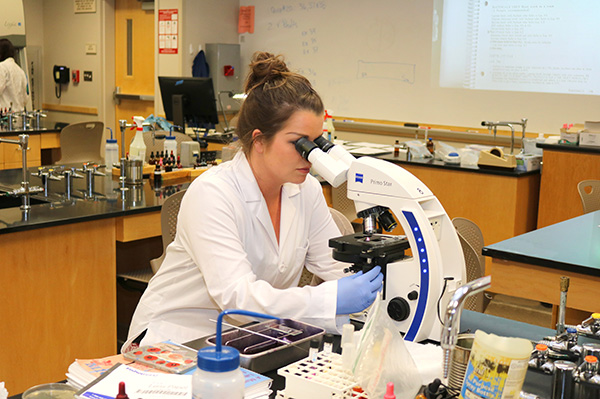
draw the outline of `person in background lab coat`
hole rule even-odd
[[[15,49],[12,43],[7,39],[0,39],[0,107],[2,110],[23,111],[27,103],[28,95],[28,84],[26,74],[16,63],[14,59],[15,55]]]
[[[347,314],[361,311],[372,303],[381,287],[383,278],[378,266],[365,274],[345,276],[342,270],[347,266],[332,259],[328,239],[341,235],[327,208],[320,183],[309,173],[311,165],[296,151],[295,142],[303,136],[313,140],[322,134],[323,103],[306,78],[289,71],[282,57],[260,52],[254,55],[245,87],[247,97],[241,107],[236,129],[242,148],[233,159],[209,170],[197,178],[186,191],[181,204],[175,240],[167,248],[165,260],[145,291],[134,314],[123,352],[144,345],[170,340],[181,343],[215,333],[217,316],[223,309],[243,309],[301,321],[320,326],[331,332],[339,332],[348,319]],[[317,286],[297,287],[304,266],[325,281]],[[250,320],[241,318],[227,321],[239,324]]]

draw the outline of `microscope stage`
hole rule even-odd
[[[359,265],[379,265],[383,267],[388,264],[404,258],[404,251],[410,247],[406,236],[401,236],[377,234],[369,235],[361,233],[357,233],[330,239],[329,246],[333,248],[333,258],[339,261]]]

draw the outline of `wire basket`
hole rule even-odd
[[[342,398],[368,399],[368,395],[359,387],[350,371],[342,367],[342,358],[340,354],[319,352],[314,360],[307,358],[298,361],[278,370],[278,375],[285,377],[285,390],[278,392],[277,398],[291,399]]]

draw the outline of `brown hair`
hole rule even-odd
[[[10,57],[14,58],[15,56],[15,49],[13,45],[10,40],[6,39],[0,39],[0,62],[5,60]]]
[[[275,133],[279,131],[294,112],[301,110],[313,111],[317,116],[323,114],[324,110],[323,102],[310,83],[305,77],[288,69],[281,55],[276,56],[267,52],[256,52],[253,56],[250,66],[250,70],[245,83],[244,92],[248,95],[241,107],[235,133],[239,138],[245,153],[249,156],[253,141],[252,134],[255,129],[260,130],[263,138],[267,144],[273,139]]]

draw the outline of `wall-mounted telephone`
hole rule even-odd
[[[68,83],[70,79],[69,73],[69,68],[65,66],[61,66],[55,65],[53,70],[54,72],[54,80],[56,83],[63,84]]]
[[[54,65],[53,72],[53,77],[56,84],[55,93],[56,97],[59,98],[61,97],[61,84],[68,84],[70,79],[70,71],[68,67],[64,66]]]

